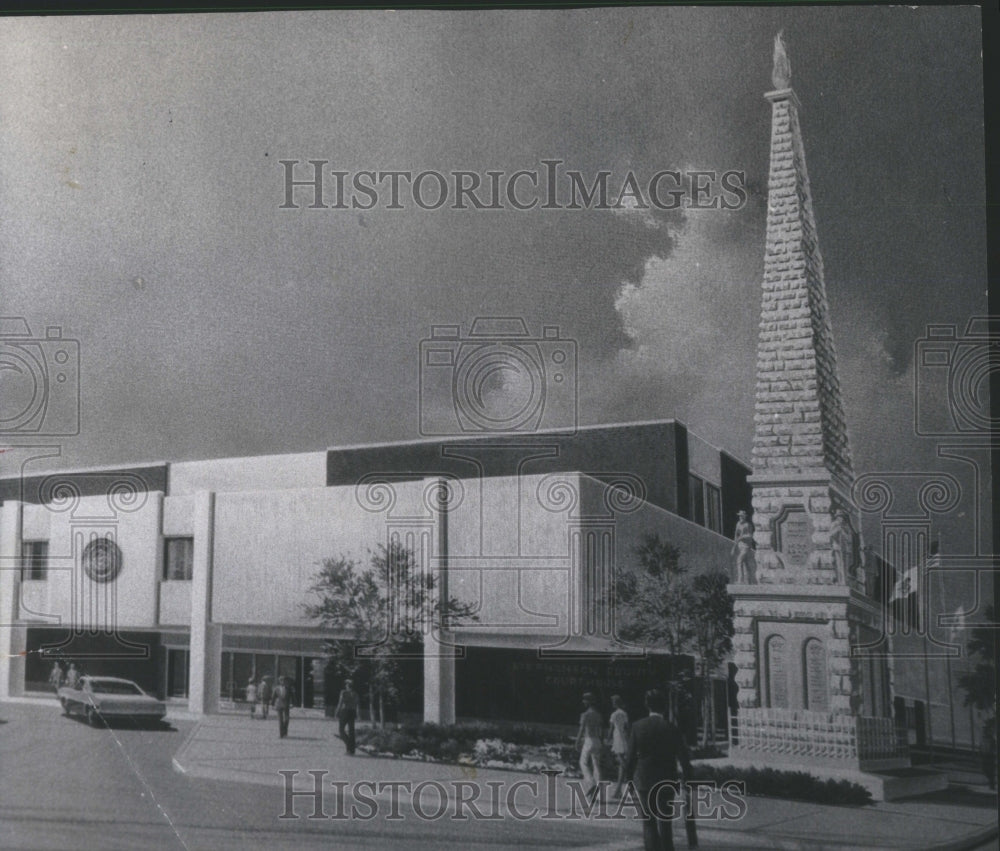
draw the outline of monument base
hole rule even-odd
[[[838,768],[802,762],[768,759],[767,766],[763,765],[760,759],[752,760],[736,757],[719,758],[693,761],[693,765],[712,766],[724,772],[726,768],[741,769],[755,768],[760,769],[764,767],[785,771],[803,772],[820,780],[846,780],[860,785],[867,789],[875,802],[890,801],[943,790],[948,787],[947,773],[922,767],[905,767],[863,771],[857,768]]]
[[[734,600],[734,660],[741,708],[754,709],[766,706],[807,708],[811,711],[880,716],[892,714],[888,669],[884,655],[859,653],[883,633],[879,607],[852,585],[792,584],[766,584],[752,585],[731,583],[728,589]]]
[[[766,761],[762,761],[763,753],[730,745],[729,758],[748,764],[771,767],[782,767],[786,765],[807,765],[819,769],[859,771],[879,771],[909,768],[912,764],[909,756],[895,756],[872,759],[847,759],[830,756],[791,754],[766,752]]]

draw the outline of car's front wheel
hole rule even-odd
[[[86,719],[91,726],[96,727],[100,726],[101,722],[101,718],[99,714],[93,706],[88,706],[86,709]]]
[[[60,703],[62,707],[63,713],[64,715],[69,716],[70,714],[68,703],[65,698],[60,698]]]

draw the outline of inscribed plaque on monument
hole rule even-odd
[[[788,564],[797,565],[805,564],[812,549],[812,524],[808,514],[803,508],[795,507],[786,510],[777,520],[777,536],[780,552]]]
[[[829,707],[826,656],[825,649],[821,641],[817,639],[810,639],[806,644],[805,658],[806,678],[806,708],[815,711],[827,711]]]
[[[788,708],[788,681],[785,660],[785,639],[780,636],[772,636],[767,643],[767,670],[769,697],[769,706],[775,708]]]

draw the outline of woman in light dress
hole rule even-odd
[[[257,686],[252,676],[246,687],[246,700],[249,705],[251,718],[256,718],[257,691]]]
[[[609,719],[610,744],[618,766],[618,773],[617,784],[613,794],[613,798],[620,798],[625,780],[625,766],[628,748],[628,735],[629,719],[624,707],[624,702],[620,695],[613,695],[611,699],[614,709]]]

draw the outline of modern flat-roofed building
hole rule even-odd
[[[650,533],[675,545],[692,571],[729,570],[736,511],[749,506],[748,465],[698,438],[676,420],[583,427],[572,434],[542,433],[358,446],[297,454],[165,463],[51,473],[31,471],[0,480],[0,601],[6,623],[0,668],[0,693],[7,696],[45,689],[54,653],[91,672],[127,676],[166,698],[187,699],[192,711],[205,714],[240,699],[250,677],[287,675],[294,680],[299,705],[319,708],[334,698],[341,683],[322,652],[331,632],[305,616],[311,585],[323,559],[343,556],[366,564],[370,552],[394,539],[413,552],[419,566],[437,574],[450,595],[477,605],[478,620],[426,639],[422,656],[403,666],[399,709],[437,722],[464,716],[563,721],[574,717],[582,690],[640,695],[648,680],[662,675],[657,663],[616,640],[612,598],[615,572]]]

